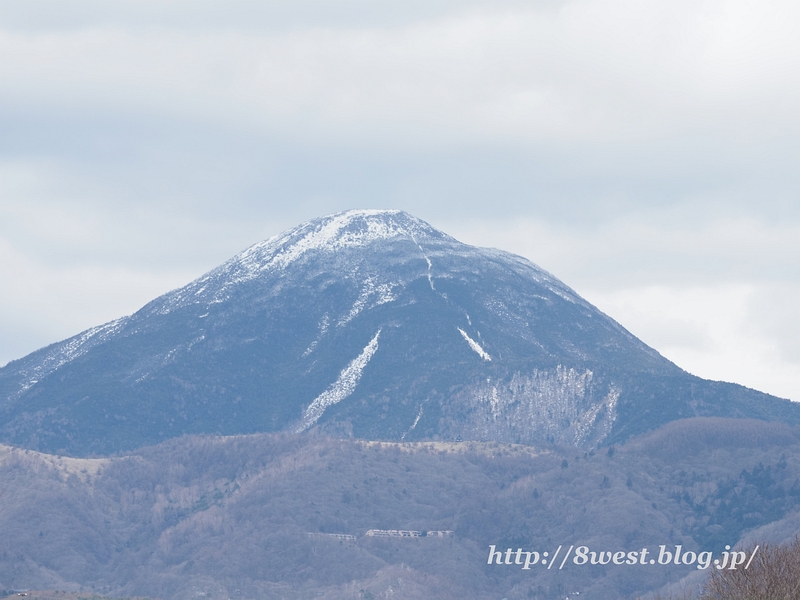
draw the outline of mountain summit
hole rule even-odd
[[[492,440],[530,444],[552,442],[588,448],[621,440],[681,417],[717,415],[800,422],[800,406],[736,385],[702,380],[679,369],[547,272],[523,258],[498,250],[468,246],[403,211],[353,210],[309,221],[248,249],[184,287],[161,296],[135,313],[40,350],[0,368],[0,441],[45,451],[84,455],[123,451],[189,433],[241,434],[265,431],[320,431],[331,435],[390,440]]]

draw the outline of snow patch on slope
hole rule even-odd
[[[491,356],[474,340],[461,328],[457,328],[463,337],[467,342],[472,350],[478,354],[483,360],[488,361],[492,360]]]
[[[122,329],[129,317],[124,317],[87,330],[73,337],[42,351],[43,355],[40,359],[36,353],[32,356],[36,358],[33,366],[29,368],[23,367],[18,370],[22,378],[19,390],[9,398],[13,400],[18,398],[37,383],[66,364],[85,354],[92,348],[104,342]]]
[[[378,340],[381,332],[380,328],[373,338],[362,351],[359,356],[352,361],[342,371],[334,384],[314,400],[304,412],[301,425],[296,429],[297,433],[304,431],[317,422],[327,408],[342,401],[354,391],[363,373],[364,369],[378,348]]]
[[[348,323],[360,313],[367,306],[371,299],[374,299],[370,308],[396,300],[396,296],[393,293],[394,285],[387,283],[376,285],[374,278],[369,278],[364,283],[358,298],[347,315],[345,315],[338,321],[337,326],[342,326]]]
[[[450,404],[444,407],[443,421],[453,437],[460,434],[466,439],[489,439],[515,443],[535,444],[556,442],[588,448],[595,447],[608,437],[617,418],[617,405],[621,390],[611,384],[600,398],[594,396],[599,390],[593,384],[593,374],[590,370],[580,371],[559,365],[555,370],[534,370],[528,374],[517,373],[509,380],[501,381],[488,379],[466,387],[454,395]],[[447,414],[451,406],[458,409],[458,415]],[[462,411],[466,408],[468,416],[464,423]]]
[[[574,434],[573,443],[578,447],[589,445],[593,439],[603,440],[610,434],[613,424],[616,419],[616,407],[621,391],[612,385],[609,392],[602,401],[591,406],[577,421],[573,426]]]

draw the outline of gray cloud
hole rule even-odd
[[[551,2],[281,2],[89,1],[68,3],[12,0],[0,5],[0,238],[3,317],[0,321],[0,363],[104,320],[130,312],[155,295],[202,273],[246,246],[308,218],[352,207],[400,207],[475,244],[499,246],[526,255],[613,311],[637,302],[638,315],[670,298],[694,298],[698,315],[725,296],[725,285],[748,288],[746,319],[729,319],[730,339],[744,357],[754,336],[774,348],[787,382],[798,364],[789,306],[798,302],[800,112],[800,45],[794,30],[800,11],[796,2],[641,2],[618,0]],[[702,368],[718,349],[690,317],[691,302],[682,314],[660,322],[630,321],[655,346],[689,348],[682,356]],[[768,351],[753,359],[763,367]],[[645,290],[662,289],[660,300]]]

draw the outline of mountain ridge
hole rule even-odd
[[[679,417],[723,416],[732,410],[743,416],[800,423],[800,407],[736,385],[707,382],[680,369],[546,271],[526,259],[500,250],[468,246],[403,211],[354,210],[314,219],[250,247],[189,284],[158,297],[134,313],[35,352],[0,369],[0,441],[39,450],[85,455],[126,450],[188,433],[229,434],[318,429],[332,435],[387,440],[484,439],[515,443],[564,443],[588,447],[621,440]]]
[[[372,442],[283,433],[228,436],[186,436],[106,459],[71,459],[0,446],[0,475],[4,500],[0,504],[0,589],[83,589],[116,596],[143,595],[170,600],[246,598],[304,599],[318,597],[342,600],[372,596],[397,598],[554,599],[579,590],[582,598],[639,598],[664,592],[664,584],[697,583],[709,574],[690,563],[635,567],[567,564],[563,570],[486,565],[489,546],[553,552],[560,545],[586,545],[593,550],[659,550],[660,544],[697,553],[785,541],[799,525],[800,427],[742,419],[698,418],[676,421],[606,450],[582,452],[568,446],[544,448],[489,442]],[[453,536],[380,538],[366,535],[369,530],[453,531]],[[379,574],[393,568],[394,579],[386,582]]]

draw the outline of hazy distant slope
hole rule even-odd
[[[587,447],[625,438],[674,419],[699,415],[730,415],[800,423],[800,407],[739,386],[707,382],[683,372],[535,264],[509,253],[465,245],[404,212],[361,210],[315,219],[252,247],[188,285],[156,299],[134,314],[33,353],[0,369],[0,440],[27,447],[83,455],[129,449],[188,433],[230,434],[319,428],[336,435],[388,440],[469,439],[530,443],[553,441]]]
[[[540,449],[487,442],[424,444],[375,443],[282,434],[263,434],[225,438],[184,437],[122,457],[71,462],[20,450],[0,452],[0,589],[93,587],[103,593],[148,595],[166,600],[285,598],[359,598],[359,589],[378,597],[393,588],[395,598],[556,598],[579,590],[584,598],[630,598],[697,572],[694,566],[663,565],[636,567],[569,564],[563,571],[486,565],[489,545],[553,552],[558,545],[585,544],[597,551],[657,549],[659,544],[718,553],[757,528],[773,523],[772,532],[792,537],[796,529],[779,524],[796,522],[800,500],[800,436],[797,428],[759,421],[712,418],[678,421],[624,444],[589,453],[566,447]],[[383,539],[364,536],[371,529],[454,530],[449,538]],[[345,541],[324,534],[348,534],[356,539]]]

